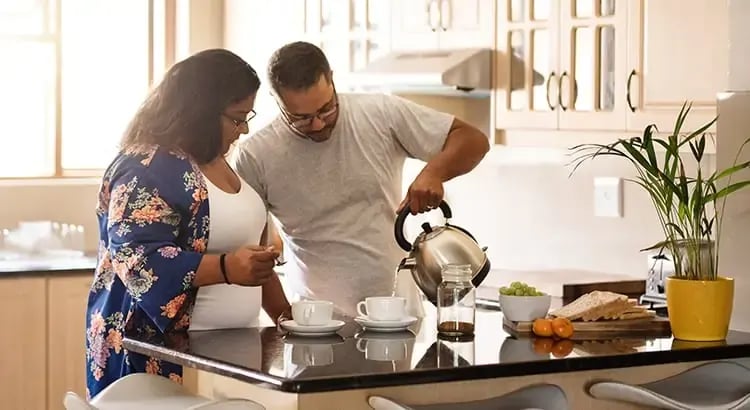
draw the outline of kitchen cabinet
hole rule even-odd
[[[653,1],[628,1],[630,28],[628,43],[628,74],[632,78],[629,90],[633,107],[628,112],[628,129],[636,131],[641,130],[651,123],[656,123],[662,131],[670,131],[685,100],[694,102],[690,114],[683,127],[684,131],[691,131],[706,123],[716,116],[716,94],[728,89],[729,40],[728,23],[728,2],[711,0],[665,0]]]
[[[0,335],[0,386],[1,408],[39,410],[43,409],[62,410],[64,393],[74,391],[82,397],[86,396],[85,377],[85,310],[93,274],[89,271],[75,272],[27,272],[22,276],[0,277],[0,322],[4,328]]]
[[[305,0],[305,19],[304,36],[306,40],[319,46],[326,54],[332,69],[338,90],[342,91],[348,88],[347,74],[365,67],[369,62],[386,54],[391,48],[391,2],[387,0]]]
[[[495,1],[491,0],[411,0],[394,2],[392,17],[392,35],[395,40],[392,49],[401,50],[424,50],[470,48],[490,48],[494,47],[495,29]]]
[[[47,304],[48,332],[49,343],[47,347],[48,367],[47,371],[49,376],[47,390],[50,410],[63,410],[62,399],[67,391],[73,391],[81,397],[86,397],[85,363],[85,342],[86,310],[89,292],[93,275],[75,276],[53,277],[48,280],[48,300]]]
[[[0,407],[11,409],[25,409],[34,410],[46,408],[46,391],[48,380],[46,368],[47,358],[46,344],[47,340],[46,299],[46,279],[42,277],[13,277],[11,278],[0,278],[0,322],[3,330],[0,334],[0,394],[2,400]]]
[[[693,128],[715,116],[715,94],[725,89],[728,61],[727,4],[708,0],[664,0],[648,2],[644,0],[503,0],[497,9],[498,23],[496,65],[496,129],[531,129],[561,131],[580,131],[641,132],[648,124],[655,123],[662,130],[670,130],[684,101],[693,100],[693,111],[686,127]]]
[[[300,40],[308,41],[320,47],[326,54],[332,69],[338,91],[347,91],[347,74],[361,67],[390,51],[391,33],[391,2],[386,0],[292,0],[281,2],[269,2],[257,0],[226,0],[224,8],[224,46],[238,54],[251,64],[261,76],[262,84],[255,101],[256,118],[250,123],[251,131],[259,129],[275,118],[279,112],[266,77],[268,62],[273,52],[287,43]]]
[[[499,29],[497,38],[496,71],[497,88],[496,119],[498,128],[576,129],[587,130],[626,129],[627,36],[627,2],[614,0],[584,1],[579,0],[543,1],[508,0],[502,2],[498,10]]]

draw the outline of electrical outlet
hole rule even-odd
[[[622,179],[614,177],[598,177],[594,179],[594,215],[600,217],[611,217],[620,218],[623,216],[622,185]]]

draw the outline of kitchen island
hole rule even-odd
[[[498,396],[532,384],[554,383],[564,390],[572,409],[602,408],[623,409],[636,407],[591,399],[584,391],[585,383],[596,378],[611,378],[630,383],[644,383],[676,374],[705,362],[750,357],[750,333],[731,332],[724,342],[697,344],[675,340],[669,337],[657,338],[630,337],[618,340],[592,341],[560,341],[546,347],[533,338],[513,338],[502,328],[502,312],[482,309],[477,312],[476,336],[472,341],[455,342],[438,339],[434,326],[434,308],[428,304],[428,315],[405,333],[366,333],[354,322],[349,323],[334,336],[314,338],[282,334],[274,327],[172,334],[165,342],[127,337],[123,343],[127,349],[186,366],[185,385],[199,393],[211,397],[242,396],[264,403],[268,409],[369,409],[367,398],[371,395],[381,395],[408,404],[423,404],[468,401]]]

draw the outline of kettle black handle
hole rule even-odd
[[[405,221],[410,212],[410,210],[407,204],[397,216],[394,227],[394,233],[396,241],[402,249],[408,252],[412,251],[412,245],[408,242],[404,236],[403,230]],[[452,216],[452,212],[449,206],[446,202],[441,200],[439,207],[446,219],[450,219]]]

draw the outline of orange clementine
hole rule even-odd
[[[550,338],[544,337],[539,338],[535,338],[533,342],[533,348],[536,353],[542,355],[546,355],[551,352],[554,345],[554,340]]]
[[[562,358],[568,356],[573,350],[574,344],[572,340],[566,339],[561,339],[554,343],[552,347],[551,352],[555,358]]]
[[[532,325],[532,331],[535,335],[543,337],[551,337],[554,333],[552,325],[552,321],[546,318],[539,318],[535,319]]]
[[[556,317],[551,322],[551,327],[553,332],[556,336],[561,338],[566,339],[570,338],[573,334],[574,330],[572,322],[568,318]]]

